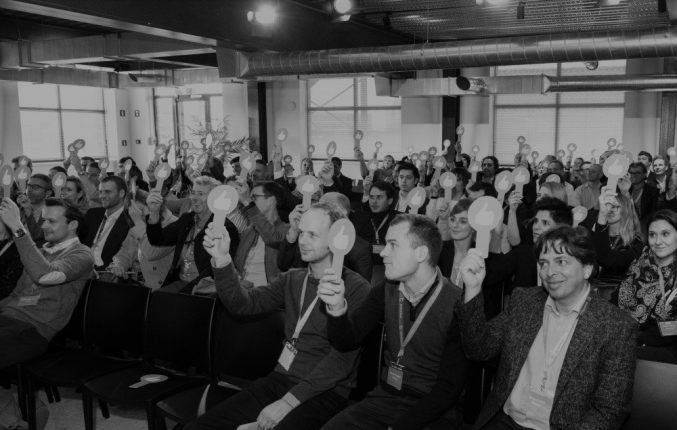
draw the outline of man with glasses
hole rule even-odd
[[[639,218],[643,220],[657,210],[658,198],[659,193],[657,188],[652,186],[646,182],[647,168],[643,162],[635,162],[630,164],[629,171],[631,185],[627,195],[632,199]]]
[[[28,182],[26,193],[22,193],[17,196],[17,204],[22,208],[22,220],[34,242],[40,247],[44,242],[44,235],[41,227],[43,222],[42,214],[42,210],[45,205],[45,200],[53,195],[52,183],[47,175],[38,173],[31,176]]]
[[[277,262],[279,244],[285,238],[290,225],[281,221],[278,211],[278,205],[283,201],[283,190],[276,182],[261,182],[256,184],[251,191],[245,181],[238,180],[235,186],[238,191],[240,202],[243,207],[242,212],[250,225],[241,234],[239,245],[235,254],[234,263],[244,281],[250,282],[256,287],[266,285],[280,274]]]
[[[212,276],[210,258],[203,246],[203,239],[206,227],[213,216],[207,204],[207,199],[211,190],[221,184],[215,179],[204,175],[195,179],[190,194],[191,210],[179,217],[179,219],[163,228],[160,222],[160,217],[162,206],[164,200],[160,192],[156,190],[151,191],[147,199],[149,212],[147,231],[148,240],[152,246],[175,246],[174,257],[162,288],[168,291],[190,293],[200,280]],[[231,239],[230,248],[230,254],[234,258],[239,241],[239,235],[235,225],[226,218],[225,225]]]

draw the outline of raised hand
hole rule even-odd
[[[340,274],[336,274],[332,268],[326,270],[318,285],[318,297],[328,306],[330,310],[335,311],[341,310],[344,306],[345,300],[345,286],[343,281],[340,277]]]
[[[510,195],[508,201],[510,210],[512,211],[516,211],[520,204],[522,204],[523,198],[523,194],[517,191],[513,191]]]
[[[151,190],[147,198],[146,203],[149,210],[149,222],[153,224],[159,222],[160,213],[162,205],[164,200],[159,190]]]
[[[211,255],[216,265],[224,265],[224,263],[228,262],[231,239],[227,230],[224,226],[215,226],[211,221],[205,231],[205,234],[203,242],[203,246],[207,253]]]
[[[465,301],[466,303],[476,296],[481,292],[482,283],[486,275],[486,271],[485,262],[481,252],[475,248],[471,248],[461,262],[460,267],[461,274],[465,289]]]

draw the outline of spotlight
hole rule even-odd
[[[597,61],[590,61],[588,62],[584,62],[585,68],[588,70],[592,71],[597,70],[599,66],[599,62]]]
[[[353,2],[350,0],[334,0],[332,4],[333,6],[334,11],[339,15],[345,15],[349,13],[353,8]]]
[[[483,79],[479,78],[469,78],[462,76],[456,77],[456,83],[459,89],[466,91],[473,91],[471,92],[479,93],[486,89],[486,84]]]
[[[265,3],[259,6],[256,11],[247,11],[247,20],[250,22],[255,22],[262,25],[267,26],[272,25],[276,22],[278,15],[277,8],[271,4]]]

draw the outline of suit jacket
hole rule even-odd
[[[626,313],[592,293],[587,308],[581,313],[563,362],[557,385],[550,418],[551,429],[618,429],[630,411],[636,356],[637,323]],[[479,429],[489,422],[503,407],[513,389],[533,343],[542,325],[544,308],[548,293],[542,288],[518,288],[513,293],[508,309],[487,323],[482,311],[483,295],[479,295],[469,302],[458,306],[463,346],[470,359],[486,360],[500,354],[500,361],[492,391],[489,395],[474,427]]]
[[[421,215],[425,215],[426,213],[427,207],[430,202],[430,198],[426,197],[424,204],[420,207],[417,213],[417,214]],[[394,200],[392,206],[391,206],[393,210],[397,210],[398,204],[398,203],[400,196],[399,192],[397,192]],[[403,213],[411,213],[411,207],[409,206],[408,205]]]
[[[649,183],[645,183],[643,187],[642,194],[640,201],[639,207],[638,209],[636,205],[635,208],[639,210],[638,215],[641,220],[646,220],[654,212],[658,209],[659,199],[659,192],[657,188]],[[632,187],[629,194],[632,195]]]
[[[125,209],[118,218],[110,232],[103,247],[101,255],[103,262],[103,267],[107,267],[111,263],[113,258],[119,251],[130,229],[133,228],[134,224],[126,209]],[[98,232],[105,215],[106,209],[102,208],[93,208],[88,210],[85,216],[85,222],[87,229],[84,240],[81,239],[83,244],[91,248]]]
[[[345,257],[344,262],[344,266],[360,275],[369,282],[371,282],[373,268],[372,257],[372,245],[357,235],[353,248]],[[302,260],[298,245],[298,241],[290,244],[286,238],[280,242],[280,246],[277,263],[281,272],[285,272],[293,268],[298,268],[307,267],[307,263]]]
[[[195,214],[191,211],[180,216],[179,219],[163,228],[161,223],[151,224],[147,223],[147,237],[150,244],[154,246],[175,246],[174,254],[171,265],[163,286],[178,279],[180,266],[179,260],[191,229],[195,223]],[[210,256],[203,247],[203,240],[205,233],[205,229],[213,219],[213,215],[211,215],[204,228],[194,236],[194,260],[199,273],[197,280],[207,277],[213,276]],[[239,241],[239,235],[236,227],[230,220],[226,219],[225,225],[231,240],[230,249],[230,254],[234,261]]]

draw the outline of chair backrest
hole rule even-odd
[[[84,323],[86,302],[87,300],[90,288],[94,281],[90,280],[86,282],[75,308],[67,324],[54,338],[51,343],[61,345],[66,345],[70,341],[82,342],[84,338]]]
[[[217,306],[217,313],[214,336],[213,377],[217,380],[223,380],[237,385],[242,381],[250,381],[264,376],[271,372],[274,368],[282,348],[284,339],[284,312],[280,310],[263,315],[247,316],[234,316],[227,312],[220,302]]]
[[[355,389],[351,390],[350,397],[351,400],[360,401],[379,383],[383,360],[382,356],[385,334],[384,326],[381,322],[364,340],[362,350],[360,354],[360,361],[357,370],[357,377]]]
[[[677,398],[677,365],[643,360],[638,360],[635,375],[631,413],[622,430],[669,430],[677,428],[677,409],[674,402]]]
[[[151,289],[142,286],[93,281],[86,302],[84,325],[85,343],[89,346],[111,355],[120,356],[138,357],[143,352],[145,323]]]
[[[147,361],[180,371],[188,371],[206,374],[210,372],[210,361],[212,333],[215,308],[215,302],[213,298],[174,293],[156,290],[151,296],[146,328],[146,335],[144,357]]]

